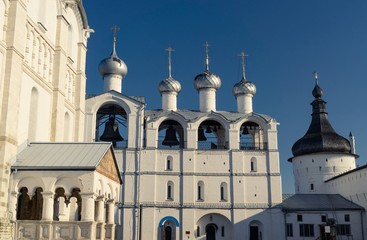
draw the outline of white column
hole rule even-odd
[[[108,216],[107,220],[107,224],[114,224],[114,202],[115,204],[114,200],[108,200],[107,203],[107,209],[108,213],[107,216]]]
[[[54,201],[54,193],[52,192],[42,192],[43,200],[43,207],[42,216],[42,220],[52,221],[53,219]]]
[[[171,111],[176,111],[177,109],[177,93],[175,92],[163,92],[162,95],[162,110]]]
[[[104,222],[104,198],[105,197],[101,196],[97,198],[97,213],[96,222]]]
[[[216,90],[213,88],[203,88],[205,89],[200,89],[199,95],[200,107],[200,111],[203,112],[207,112],[216,111]]]
[[[80,194],[82,197],[82,206],[81,217],[81,221],[94,221],[95,202],[95,197],[93,193],[82,193]]]

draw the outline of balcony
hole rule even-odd
[[[265,142],[240,142],[240,148],[241,150],[256,151],[263,151],[268,149],[268,144]]]

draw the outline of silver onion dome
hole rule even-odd
[[[161,94],[165,92],[174,92],[179,93],[181,90],[181,85],[178,81],[174,79],[170,76],[169,77],[163,80],[159,83],[158,89]]]
[[[242,78],[242,80],[234,85],[233,89],[233,93],[235,96],[244,94],[244,95],[248,94],[255,95],[256,93],[256,87],[253,83],[249,81],[244,78]]]
[[[194,87],[198,90],[205,88],[213,88],[217,90],[221,87],[221,81],[220,77],[212,73],[208,70],[205,70],[204,72],[196,76],[194,82]]]
[[[99,73],[103,76],[113,74],[122,76],[123,78],[126,76],[128,69],[127,71],[127,67],[123,60],[120,59],[117,55],[115,49],[115,45],[113,48],[113,51],[110,56],[106,58],[101,61],[98,67]]]

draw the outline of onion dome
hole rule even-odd
[[[321,99],[323,92],[317,81],[317,73],[315,76],[316,84],[312,92],[315,99],[311,104],[312,106],[312,118],[311,123],[308,130],[304,136],[300,140],[296,141],[292,148],[292,152],[294,157],[303,155],[307,154],[318,153],[335,153],[352,154],[350,142],[345,138],[337,134],[331,125],[328,119],[326,109],[326,102]]]
[[[158,88],[160,93],[162,94],[164,92],[174,92],[179,93],[181,90],[181,85],[178,81],[174,79],[170,76],[169,77],[165,79],[160,82]]]
[[[171,72],[172,72],[171,68],[172,70],[171,52],[174,50],[170,47],[165,50],[168,51],[168,77],[160,82],[158,88],[158,89],[161,94],[164,92],[174,92],[179,93],[181,90],[181,85],[178,81],[173,78]]]
[[[123,79],[126,75],[128,70],[126,65],[123,60],[122,60],[117,56],[115,47],[116,43],[116,37],[114,37],[113,50],[110,56],[106,58],[101,61],[98,67],[99,73],[103,76],[112,74],[115,75],[120,75]]]
[[[241,52],[240,56],[242,57],[242,77],[241,81],[235,84],[233,88],[233,93],[235,96],[240,95],[248,95],[246,94],[255,95],[256,93],[256,86],[252,83],[246,79],[245,72],[245,56],[249,56],[244,53],[246,52]]]
[[[213,88],[217,90],[221,87],[221,79],[215,74],[210,72],[209,69],[209,63],[208,48],[209,46],[207,42],[205,46],[206,48],[206,68],[204,72],[196,76],[194,80],[194,87],[199,91],[200,89],[209,88]]]

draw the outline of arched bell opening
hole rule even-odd
[[[28,194],[28,188],[26,187],[22,187],[19,192],[20,192],[17,203],[17,214],[16,216],[17,220],[41,220],[42,218],[43,202],[43,198],[42,194],[43,190],[41,187],[37,187],[34,192],[33,196]]]
[[[112,142],[114,148],[127,148],[127,138],[126,140],[127,132],[127,115],[125,110],[121,107],[117,105],[113,104],[108,104],[103,106],[98,110],[96,120],[96,133],[95,137],[96,141]]]
[[[158,136],[158,148],[178,149],[183,148],[184,148],[184,136],[183,127],[177,122],[173,120],[167,120],[163,122],[162,122],[160,126],[159,125]]]
[[[262,127],[258,124],[254,122],[249,121],[244,123],[243,123],[240,128],[240,149],[245,150],[264,150],[267,148],[267,144],[264,141],[264,136]]]
[[[225,129],[221,124],[216,121],[212,120],[207,120],[203,122],[199,125],[198,132],[198,149],[226,149],[227,147],[226,141],[225,138],[226,134]]]

